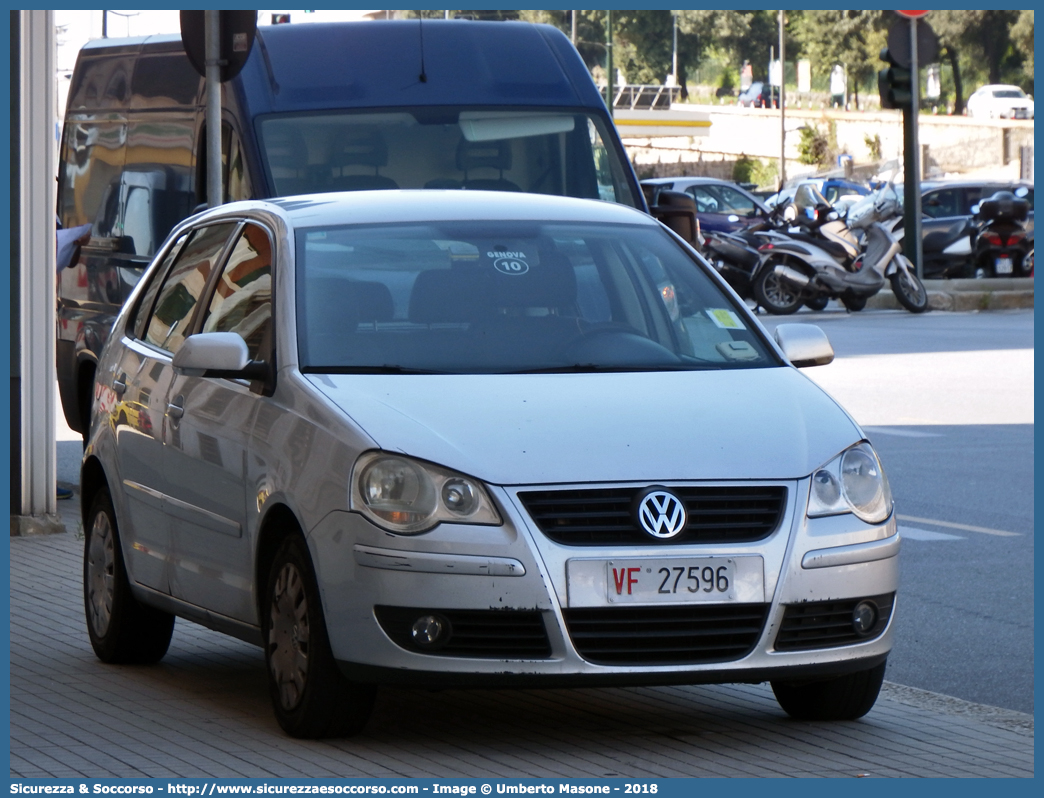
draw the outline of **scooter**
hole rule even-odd
[[[854,204],[844,220],[812,186],[802,186],[784,212],[784,218],[800,227],[789,242],[777,241],[766,243],[760,248],[763,256],[753,280],[754,299],[769,312],[781,315],[793,313],[810,298],[838,298],[850,310],[860,310],[888,281],[901,304],[912,312],[922,312],[928,308],[927,292],[915,273],[913,265],[901,254],[901,244],[882,222],[892,219],[898,212],[898,201],[890,180],[884,187]],[[864,231],[862,252],[852,229]],[[800,231],[802,226],[820,235]]]
[[[790,238],[778,229],[786,226],[781,220],[782,207],[772,210],[767,217],[744,230],[734,233],[716,232],[703,232],[701,241],[703,254],[742,299],[754,298],[752,282],[763,256],[759,248],[767,243],[786,242]],[[829,299],[815,297],[807,299],[805,304],[813,310],[823,310]]]
[[[1024,198],[1027,189],[1019,189],[1023,194],[1023,198],[1007,191],[1001,191],[982,201],[973,210],[979,225],[976,233],[972,235],[974,274],[976,278],[1014,276],[1033,276],[1033,244],[1031,239],[1027,239],[1024,223],[1028,215],[1028,203]]]

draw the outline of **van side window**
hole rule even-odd
[[[92,236],[96,238],[109,238],[119,233],[114,229],[118,219],[121,179],[126,153],[126,124],[123,120],[99,122],[77,121],[67,123],[63,139],[62,168],[60,176],[58,213],[63,227],[69,228],[88,223],[93,225]]]
[[[173,268],[164,280],[144,337],[145,342],[171,353],[176,353],[189,333],[196,308],[219,258],[236,226],[232,223],[211,226],[200,229],[182,250]]]
[[[272,244],[269,234],[258,225],[248,223],[244,227],[216,285],[201,332],[236,332],[245,340],[252,360],[263,360],[267,358],[262,350],[272,315]]]

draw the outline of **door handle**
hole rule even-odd
[[[120,374],[120,377],[115,378],[113,382],[113,389],[117,396],[122,397],[126,390],[127,386],[125,380],[125,375]]]
[[[182,418],[184,414],[184,409],[182,404],[183,398],[178,396],[176,399],[167,405],[167,413],[170,418],[178,420]]]

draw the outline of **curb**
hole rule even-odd
[[[994,278],[987,279],[927,280],[923,281],[928,294],[930,310],[948,311],[1000,310],[1034,307],[1034,278]],[[866,307],[870,309],[903,309],[888,286],[868,299]]]

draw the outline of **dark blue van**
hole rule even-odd
[[[331,191],[395,189],[492,189],[600,199],[649,210],[600,93],[568,38],[551,26],[511,22],[414,20],[262,26],[242,73],[222,87],[222,149],[226,201]],[[60,153],[57,211],[63,228],[91,223],[93,235],[76,262],[58,276],[57,368],[63,408],[70,428],[85,430],[93,395],[95,362],[117,312],[171,228],[206,201],[204,82],[188,62],[179,35],[97,40],[82,48],[72,77]]]

